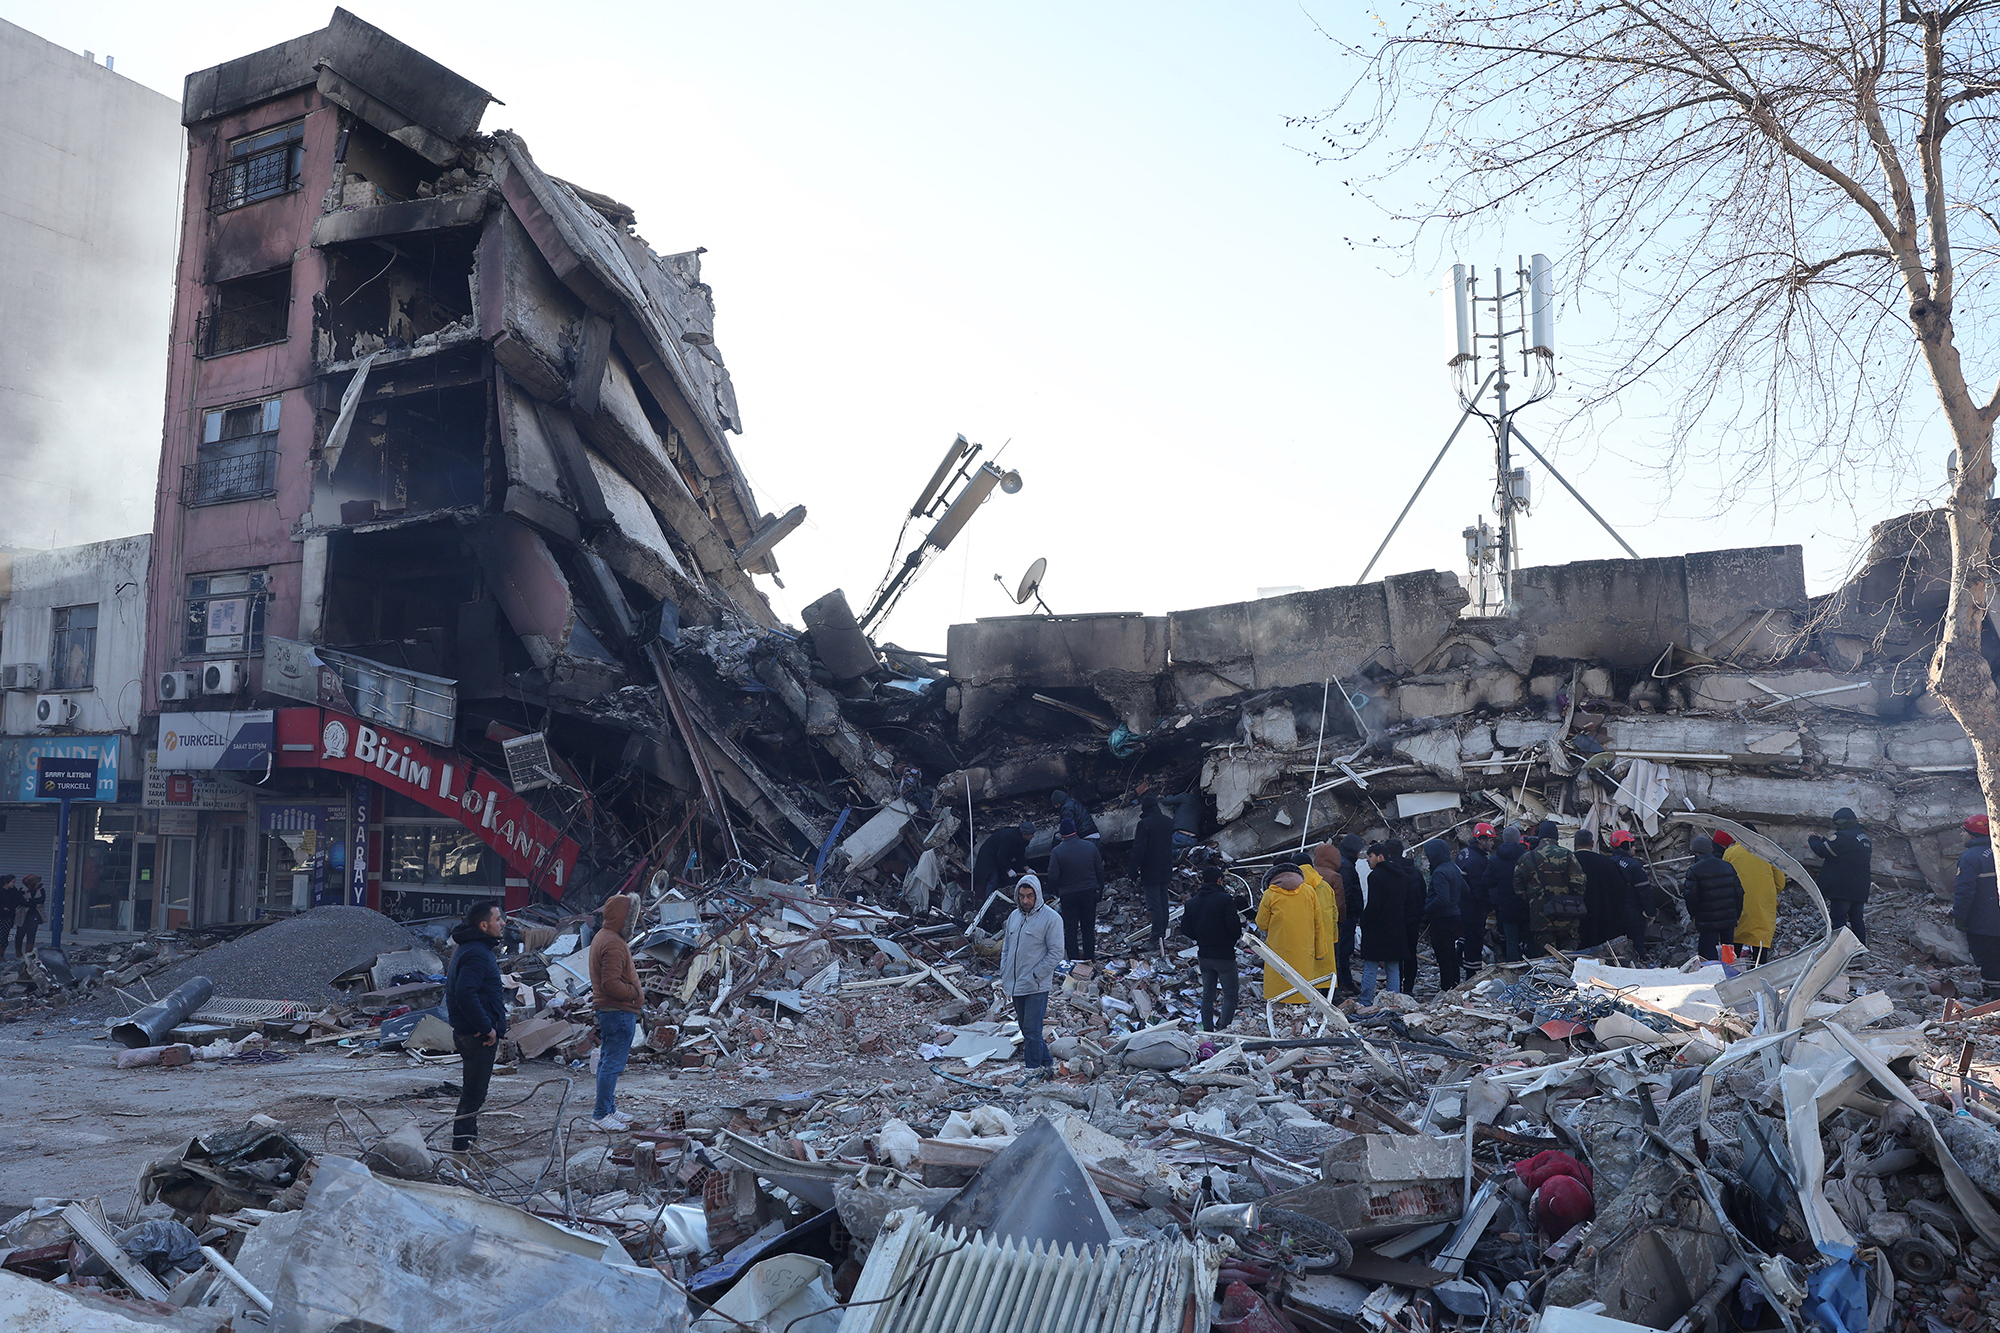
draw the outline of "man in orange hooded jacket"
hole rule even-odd
[[[602,927],[593,934],[588,953],[593,1005],[599,1028],[599,1055],[593,1125],[602,1130],[615,1131],[630,1128],[634,1118],[617,1111],[615,1101],[616,1083],[624,1070],[643,1004],[643,996],[628,943],[636,897],[616,894],[604,904]]]

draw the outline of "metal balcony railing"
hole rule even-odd
[[[345,694],[352,701],[358,714],[397,730],[448,745],[455,743],[456,681],[325,648],[315,650],[320,661],[338,674]]]
[[[294,192],[302,188],[303,155],[297,144],[286,144],[252,155],[232,160],[210,173],[209,206],[212,212],[224,212],[266,199]]]
[[[255,452],[203,460],[182,466],[181,503],[188,508],[268,496],[275,494],[278,454],[273,448]]]
[[[259,302],[202,313],[197,319],[195,352],[197,357],[207,359],[243,350],[280,343],[288,339],[290,297],[285,299]]]

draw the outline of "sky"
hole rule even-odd
[[[640,233],[661,253],[699,248],[746,428],[733,443],[767,513],[807,505],[807,524],[776,548],[783,588],[761,579],[783,617],[837,586],[861,612],[885,573],[908,507],[958,433],[1022,474],[1021,492],[995,496],[877,629],[880,639],[942,652],[949,623],[1018,612],[1006,591],[1037,556],[1049,561],[1042,597],[1054,612],[1164,611],[1355,582],[1458,417],[1437,273],[1346,242],[1384,230],[1288,119],[1322,110],[1353,73],[1322,31],[1360,36],[1361,7],[1324,0],[1215,3],[792,3],[356,4],[354,12],[495,93],[483,127],[518,131],[547,170],[634,206]],[[1810,589],[1837,585],[1871,524],[1937,498],[1947,445],[1932,425],[1939,465],[1832,491],[1779,478],[1749,494],[1700,469],[1664,480],[1653,471],[1665,386],[1586,437],[1568,440],[1552,459],[1643,557],[1777,542],[1802,544]],[[330,4],[221,0],[190,11],[149,3],[0,3],[0,15],[68,48],[113,54],[118,73],[177,97],[184,74],[325,25]],[[1373,574],[1465,566],[1461,530],[1488,511],[1493,446],[1476,422],[1464,431]],[[1520,530],[1525,565],[1616,557],[1620,548],[1535,466],[1535,508]],[[1487,267],[1565,245],[1560,226],[1518,221],[1466,260]],[[1616,308],[1561,313],[1556,343],[1615,335]],[[1537,445],[1560,435],[1570,409],[1559,394],[1518,418]]]

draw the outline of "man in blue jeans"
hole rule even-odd
[[[588,957],[593,1003],[599,1027],[599,1059],[596,1078],[596,1098],[592,1122],[599,1129],[614,1132],[630,1128],[634,1118],[616,1110],[615,1093],[618,1077],[624,1071],[644,998],[626,938],[630,934],[635,897],[615,894],[603,907],[603,925],[592,937]]]
[[[1021,876],[1016,889],[1017,909],[1004,921],[999,981],[1012,1003],[1023,1037],[1023,1059],[1026,1070],[1021,1087],[1053,1075],[1053,1061],[1042,1034],[1055,969],[1064,956],[1064,924],[1062,916],[1043,901],[1040,879],[1032,873]]]

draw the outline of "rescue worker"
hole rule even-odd
[[[1064,922],[1065,956],[1072,961],[1095,962],[1097,908],[1104,881],[1102,856],[1097,844],[1079,836],[1076,825],[1066,817],[1059,826],[1057,844],[1051,855],[1046,889],[1056,897]]]
[[[1584,874],[1585,912],[1579,938],[1582,947],[1589,948],[1615,938],[1624,933],[1625,877],[1611,857],[1596,850],[1596,838],[1590,830],[1579,829],[1574,838],[1576,859]]]
[[[1514,869],[1513,889],[1527,913],[1529,943],[1534,955],[1541,955],[1549,945],[1566,952],[1577,950],[1585,907],[1583,870],[1571,850],[1561,845],[1556,820],[1546,819],[1537,828],[1535,849],[1519,859]]]
[[[1697,836],[1691,844],[1695,858],[1685,875],[1683,900],[1698,935],[1699,953],[1702,958],[1717,961],[1720,957],[1720,943],[1735,927],[1742,914],[1744,893],[1735,869],[1718,855],[1716,845],[1710,838]]]
[[[1321,914],[1325,955],[1316,960],[1312,971],[1306,974],[1322,991],[1331,989],[1337,974],[1337,944],[1340,921],[1339,899],[1344,893],[1341,853],[1332,843],[1323,843],[1313,846],[1310,862],[1298,867],[1308,888],[1313,892]]]
[[[1470,893],[1463,874],[1451,858],[1451,848],[1444,838],[1435,837],[1422,846],[1430,867],[1424,912],[1439,976],[1439,991],[1450,991],[1459,984],[1465,902]]]
[[[1256,923],[1270,949],[1305,979],[1311,981],[1316,960],[1326,951],[1319,903],[1296,867],[1281,864],[1272,868],[1257,912]],[[1267,963],[1264,974],[1264,998],[1289,1004],[1304,1004],[1308,1001],[1277,968]]]
[[[1991,844],[1989,816],[1980,813],[1963,821],[1967,844],[1958,861],[1952,916],[1967,936],[1968,948],[1981,969],[1985,1001],[2000,1001],[2000,891],[1996,891],[1995,860]]]
[[[1391,839],[1368,846],[1368,871],[1357,952],[1362,960],[1359,994],[1362,1005],[1373,1004],[1378,973],[1385,974],[1386,989],[1401,990],[1401,970],[1406,947],[1406,924],[1410,917],[1421,912],[1423,887],[1419,873],[1405,857],[1402,842]]]
[[[1529,913],[1525,902],[1516,890],[1516,878],[1520,863],[1529,853],[1519,824],[1510,822],[1502,829],[1499,842],[1492,855],[1487,884],[1501,938],[1501,956],[1506,961],[1519,961],[1528,929]]]
[[[1467,974],[1476,973],[1484,964],[1486,921],[1492,909],[1488,883],[1492,855],[1499,836],[1493,825],[1485,821],[1474,824],[1472,841],[1455,855],[1454,860],[1466,882],[1466,894],[1462,916],[1462,964]]]
[[[1830,841],[1816,834],[1808,837],[1808,845],[1824,862],[1816,878],[1827,904],[1835,932],[1845,925],[1862,944],[1867,943],[1863,914],[1871,883],[1872,840],[1862,828],[1853,808],[1841,807],[1835,811],[1833,818],[1834,835]]]
[[[1642,963],[1647,959],[1648,924],[1655,910],[1657,896],[1648,868],[1639,855],[1636,835],[1631,830],[1613,830],[1607,838],[1613,860],[1624,876],[1624,933],[1632,945],[1636,959]]]
[[[1343,836],[1339,846],[1343,856],[1342,877],[1344,896],[1338,915],[1338,936],[1336,945],[1337,987],[1351,993],[1358,992],[1353,960],[1358,927],[1365,899],[1363,884],[1370,867],[1367,857],[1365,841],[1356,833]]]
[[[1711,837],[1737,875],[1743,890],[1743,909],[1732,938],[1737,947],[1738,961],[1745,966],[1758,966],[1770,960],[1773,952],[1778,899],[1786,881],[1785,875],[1771,862],[1756,855],[1726,832],[1718,830]],[[1755,827],[1746,823],[1745,827],[1754,833]]]
[[[997,829],[981,842],[975,856],[972,875],[975,902],[983,905],[988,895],[1028,870],[1027,850],[1035,835],[1035,826],[1025,821],[1019,825]]]
[[[1147,794],[1141,801],[1141,810],[1127,864],[1127,872],[1140,886],[1149,916],[1151,948],[1165,957],[1170,905],[1170,889],[1175,852],[1173,843],[1174,821],[1163,810],[1157,798]]]
[[[1059,788],[1051,793],[1051,807],[1056,813],[1059,820],[1068,820],[1074,823],[1081,838],[1096,842],[1100,835],[1094,820],[1080,801]]]

